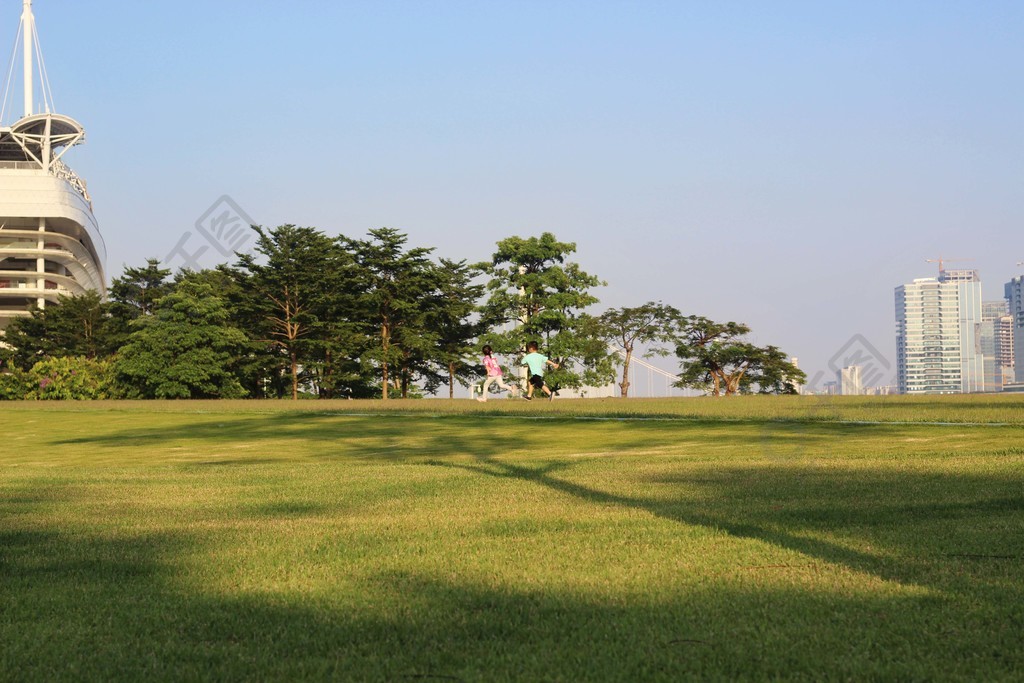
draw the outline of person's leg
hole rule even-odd
[[[500,376],[496,378],[497,386],[501,389],[505,390],[511,394],[515,393],[516,388],[505,383],[503,377]]]
[[[481,397],[476,400],[486,403],[490,385],[497,379],[500,383],[500,378],[489,376],[485,380],[482,387],[482,392]]]
[[[532,375],[529,381],[528,393],[526,397],[529,400],[531,400],[535,389],[544,387],[543,378],[539,375]]]

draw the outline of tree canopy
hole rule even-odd
[[[681,319],[681,314],[676,308],[657,302],[648,302],[640,306],[610,309],[598,317],[598,333],[601,338],[622,351],[614,353],[612,357],[617,363],[621,357],[622,373],[619,385],[622,398],[628,397],[630,382],[630,366],[637,344],[652,345],[645,355],[649,357],[656,354],[663,355],[665,351],[662,345],[672,342],[676,337],[677,328]]]
[[[559,359],[560,369],[551,374],[552,383],[575,387],[585,384],[604,384],[612,375],[612,362],[605,344],[596,335],[595,319],[585,310],[600,301],[590,290],[606,284],[595,276],[588,274],[576,263],[567,260],[576,250],[576,243],[559,242],[552,233],[545,232],[538,237],[512,237],[499,241],[491,261],[480,266],[490,277],[487,287],[488,298],[483,308],[483,319],[492,329],[481,338],[498,353],[509,355],[523,355],[529,342],[536,340],[547,356]]]
[[[185,399],[192,398],[241,398],[245,393],[232,367],[238,349],[243,348],[248,341],[244,333],[228,324],[228,312],[224,300],[206,283],[185,280],[156,304],[153,314],[135,321],[128,342],[120,351],[115,364],[115,371],[126,396],[132,398]]]
[[[718,323],[701,316],[689,316],[681,325],[676,351],[682,370],[677,386],[702,390],[716,396],[744,393],[795,393],[795,386],[805,379],[804,373],[790,363],[779,349],[773,346],[760,347],[744,339],[750,331],[748,326],[736,322]]]
[[[365,237],[330,236],[315,228],[287,224],[272,228],[252,226],[257,236],[254,251],[210,270],[171,272],[154,259],[127,269],[112,282],[106,302],[95,292],[69,297],[11,322],[0,346],[0,399],[120,397],[143,398],[290,397],[410,398],[447,390],[448,398],[484,375],[479,351],[485,344],[516,366],[531,340],[561,366],[548,377],[550,385],[603,387],[615,380],[615,364],[621,364],[620,395],[630,396],[630,368],[637,352],[649,356],[674,350],[680,361],[679,385],[716,394],[790,392],[803,376],[776,346],[758,347],[746,339],[747,325],[684,315],[661,301],[594,312],[599,302],[594,290],[607,284],[571,259],[578,248],[548,232],[529,237],[513,236],[498,241],[490,260],[482,263],[436,257],[432,248],[410,246],[408,236],[392,227],[370,230]]]

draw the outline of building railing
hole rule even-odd
[[[65,180],[89,203],[90,209],[92,209],[92,203],[87,188],[86,182],[76,173],[61,160],[57,159],[51,163],[51,171],[55,177]]]
[[[0,169],[32,170],[42,170],[42,166],[39,162],[31,161],[0,161]]]
[[[9,240],[0,239],[0,250],[20,250],[39,251],[39,246],[37,241],[27,240],[7,239]],[[43,248],[44,251],[57,251],[65,253],[73,253],[72,250],[65,245],[53,242],[45,242]]]

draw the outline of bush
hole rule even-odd
[[[28,374],[29,388],[26,398],[38,400],[94,400],[111,398],[113,383],[112,363],[108,361],[92,360],[81,357],[62,357],[37,362]]]
[[[31,389],[31,382],[28,374],[15,368],[7,370],[0,370],[0,400],[22,400],[26,398]]]

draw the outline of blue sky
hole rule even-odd
[[[779,345],[813,374],[854,334],[862,334],[891,361],[894,355],[893,287],[937,271],[926,257],[969,257],[982,274],[987,299],[996,299],[1024,256],[1024,127],[1024,2],[454,2],[140,2],[36,0],[37,21],[57,108],[84,123],[90,139],[67,159],[88,181],[109,250],[108,272],[166,255],[213,201],[227,193],[258,223],[297,223],[355,236],[375,227],[394,226],[445,257],[486,260],[499,238],[549,231],[578,245],[577,261],[610,283],[599,294],[604,306],[627,306],[657,298],[689,312],[749,323],[761,342]],[[5,24],[12,42],[21,4],[8,0]]]

